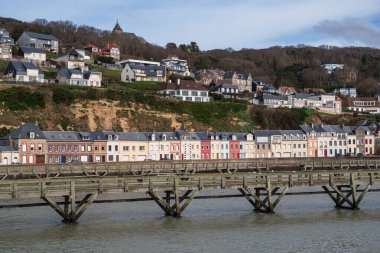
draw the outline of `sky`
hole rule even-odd
[[[285,46],[303,44],[315,46],[323,45],[346,46],[364,46],[380,48],[380,0],[185,0],[57,0],[0,0],[0,16],[14,18],[26,21],[32,21],[38,18],[43,18],[49,21],[62,20],[68,20],[78,25],[87,25],[106,30],[112,30],[117,19],[124,31],[133,33],[144,38],[151,43],[164,46],[169,42],[189,44],[191,40],[197,42],[201,50],[220,49],[231,47],[236,50],[243,48],[265,48],[273,46]]]

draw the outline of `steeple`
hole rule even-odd
[[[118,19],[117,20],[115,27],[114,27],[112,32],[118,34],[122,34],[123,32],[123,30],[119,24]]]

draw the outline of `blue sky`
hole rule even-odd
[[[55,20],[69,20],[79,25],[87,25],[111,31],[117,18],[120,24],[125,31],[134,33],[145,38],[149,42],[164,46],[167,42],[184,43],[196,41],[202,50],[231,47],[237,50],[243,48],[263,48],[278,45],[284,46],[301,44],[316,45],[326,44],[340,46],[361,46],[380,47],[380,0],[252,0],[107,0],[16,0],[0,0],[0,16],[32,21],[38,18],[44,18],[50,21]]]

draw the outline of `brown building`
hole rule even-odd
[[[46,162],[46,157],[45,153],[46,149],[46,137],[38,126],[38,123],[26,123],[20,127],[9,134],[1,138],[1,145],[8,145],[17,148],[19,151],[19,161],[23,164],[40,164]]]

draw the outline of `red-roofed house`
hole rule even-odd
[[[208,91],[207,89],[199,85],[194,81],[188,80],[182,80],[178,79],[176,83],[167,83],[161,87],[159,93],[168,96],[172,96],[181,101],[198,102],[209,102],[210,100],[209,96]]]
[[[107,43],[107,46],[98,51],[98,55],[106,56],[111,57],[115,59],[120,60],[120,51],[117,45],[118,44],[112,43]]]
[[[87,44],[89,45],[84,46],[84,48],[83,48],[88,55],[95,54],[99,52],[99,48],[96,46],[92,44]]]
[[[278,90],[278,93],[281,95],[292,95],[297,93],[296,89],[292,87],[288,86],[280,86]]]
[[[348,110],[360,112],[379,113],[380,113],[380,97],[373,97],[375,98],[369,97],[360,97],[362,98],[356,97],[357,98],[350,97],[346,97],[348,98],[344,98],[344,105]]]

